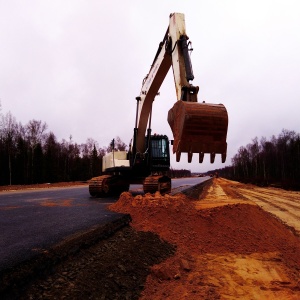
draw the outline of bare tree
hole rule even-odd
[[[116,138],[112,140],[108,147],[106,149],[107,152],[112,152],[113,150],[116,151],[124,151],[128,149],[127,145],[123,142],[119,136],[116,137]]]
[[[10,186],[12,183],[12,157],[13,149],[17,135],[17,124],[15,119],[16,118],[12,116],[11,112],[8,112],[4,117],[3,115],[1,119],[2,132],[2,136],[5,144],[7,148],[8,158],[9,181]]]
[[[45,132],[47,128],[48,127],[46,123],[41,121],[36,120],[32,119],[34,120],[29,121],[27,125],[25,126],[27,139],[30,147],[31,153],[31,181],[33,181],[34,175],[34,151],[39,144],[42,144],[45,138],[46,137]]]
[[[98,147],[98,142],[96,141],[92,138],[88,138],[86,142],[87,150],[88,157],[89,156],[93,155],[94,147],[98,148],[99,146]]]
[[[48,126],[47,125],[45,122],[43,123],[39,120],[40,121],[34,120],[30,120],[32,121],[29,121],[25,128],[26,128],[27,137],[30,144],[31,149],[32,148],[36,147],[37,144],[42,142],[46,136],[45,133],[46,130]]]

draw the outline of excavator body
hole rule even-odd
[[[128,152],[120,153],[108,153],[103,159],[103,175],[90,179],[89,190],[91,195],[104,197],[114,192],[120,192],[128,190],[131,183],[141,183],[145,193],[158,191],[165,194],[171,190],[171,178],[167,175],[170,167],[169,142],[168,136],[162,135],[151,135],[152,104],[171,66],[173,71],[177,100],[173,107],[168,114],[168,121],[173,133],[174,139],[171,143],[173,144],[173,153],[176,153],[176,161],[180,160],[182,152],[187,152],[188,162],[192,161],[193,153],[199,153],[199,163],[203,161],[204,153],[209,153],[211,163],[215,162],[215,154],[221,154],[222,162],[226,161],[227,145],[226,141],[228,124],[227,110],[223,104],[198,103],[199,86],[194,86],[190,83],[194,78],[190,57],[191,43],[186,33],[184,14],[178,13],[170,14],[169,25],[163,39],[160,43],[149,72],[144,79],[140,93],[136,98],[137,102],[136,116],[133,139]]]

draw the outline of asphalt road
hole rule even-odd
[[[102,225],[120,218],[123,215],[112,212],[107,209],[108,205],[115,202],[118,198],[94,198],[90,197],[87,186],[80,186],[78,187],[56,188],[46,189],[4,192],[0,192],[0,272],[5,269],[10,268],[19,263],[29,259],[42,250],[56,244],[65,238],[75,233],[86,230],[96,225]],[[207,179],[207,178],[188,178],[172,180],[172,185],[174,189],[186,188],[199,183]],[[132,184],[131,190],[136,192],[141,188]]]
[[[55,244],[62,240],[66,237],[79,231],[85,230],[95,225],[105,224],[118,218],[120,218],[120,214],[115,213],[106,209],[107,205],[116,201],[116,198],[96,199],[89,196],[87,185],[78,187],[45,189],[31,191],[13,192],[1,192],[0,195],[0,271],[32,257],[36,252]]]

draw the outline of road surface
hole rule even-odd
[[[95,225],[104,224],[121,217],[120,215],[107,210],[106,206],[114,202],[114,198],[102,199],[94,199],[89,197],[86,186],[48,189],[30,191],[6,192],[0,194],[0,228],[1,232],[0,247],[0,270],[10,267],[19,262],[29,259],[38,252],[60,241],[67,236],[79,231],[87,229]]]
[[[98,225],[102,225],[120,218],[123,215],[107,210],[108,205],[116,202],[117,197],[105,198],[93,198],[89,195],[87,186],[78,186],[76,187],[58,188],[31,190],[3,192],[0,193],[0,228],[1,232],[0,245],[0,271],[11,267],[18,263],[28,260],[37,253],[61,241],[65,238],[75,233],[86,230]],[[189,187],[208,179],[209,178],[184,178],[172,180],[172,185],[176,188],[181,187]],[[132,184],[131,189],[134,193],[141,187]]]

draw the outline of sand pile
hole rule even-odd
[[[206,299],[217,299],[222,295],[221,291],[224,287],[215,286],[211,287],[208,279],[202,276],[209,274],[203,270],[210,264],[206,262],[209,257],[225,257],[225,262],[221,261],[221,264],[226,264],[226,257],[253,260],[269,260],[286,266],[290,269],[282,276],[289,279],[278,280],[295,291],[300,290],[300,284],[298,280],[300,265],[300,245],[299,238],[280,221],[269,214],[256,205],[238,203],[219,206],[205,209],[196,209],[198,201],[189,198],[182,194],[161,196],[158,192],[154,195],[149,194],[134,196],[127,192],[121,194],[120,199],[109,208],[113,210],[130,214],[133,220],[132,227],[140,231],[150,231],[156,233],[164,240],[175,245],[177,250],[175,255],[159,265],[152,267],[152,273],[148,278],[146,288],[143,294],[145,299],[162,299],[161,297],[173,299],[198,299],[202,297]],[[228,274],[220,274],[220,262],[210,266],[210,273],[225,278]],[[259,284],[256,289],[265,293]],[[277,294],[282,288],[276,287]],[[273,279],[267,284],[274,284]],[[202,280],[195,280],[195,278],[202,278]],[[272,297],[274,291],[270,291]],[[186,292],[186,298],[182,297]],[[224,272],[228,272],[227,268]]]

